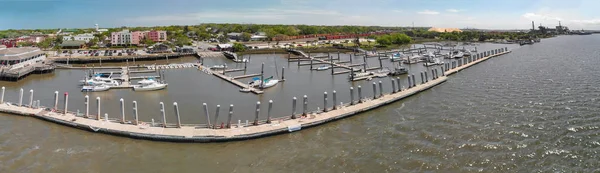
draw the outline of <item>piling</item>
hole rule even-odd
[[[138,106],[137,101],[133,101],[132,104],[133,102],[133,109],[134,123],[133,121],[134,125],[138,125],[139,123],[138,108]]]
[[[100,97],[97,97],[96,100],[97,105],[97,109],[96,120],[100,120],[101,110],[101,102]]]
[[[257,101],[256,105],[255,114],[255,118],[253,124],[254,125],[258,125],[258,121],[260,112],[260,103],[261,105],[260,101]]]
[[[373,99],[376,99],[377,98],[376,89],[376,83],[374,82],[372,83],[373,89]]]
[[[23,90],[24,92],[23,88],[21,88],[19,94],[19,101],[18,105],[19,107],[22,106],[23,96]]]
[[[296,97],[293,97],[292,113],[291,117],[292,119],[296,119],[296,115],[295,117],[296,113],[297,99]]]
[[[411,88],[412,86],[412,85],[411,82],[412,84],[411,77],[409,74],[407,78],[408,82],[408,88]]]
[[[435,71],[433,71],[435,74],[435,79],[439,78],[438,70],[436,69],[432,69]]]
[[[261,66],[261,76],[260,89],[263,89],[263,84],[265,83],[264,80],[264,61]]]
[[[33,108],[33,101],[34,103],[33,98],[33,90],[30,90],[30,94],[29,107],[32,108]]]
[[[231,128],[231,121],[233,114],[233,106],[235,105],[231,104],[230,105],[229,111],[228,115],[227,128]]]
[[[396,93],[397,89],[396,91],[396,84],[395,79],[392,78],[391,80],[392,88],[392,93]]]
[[[350,105],[354,105],[354,96],[353,92],[354,88],[352,87],[350,87]]]
[[[266,123],[269,123],[270,125],[271,121],[271,114],[273,101],[271,100],[269,100],[269,102],[267,114],[267,118]]]
[[[213,122],[214,122],[213,128],[214,128],[216,129],[218,124],[217,121],[218,123],[218,118],[220,110],[220,105],[217,105],[216,108],[215,117]]]
[[[366,59],[367,55],[365,54],[363,57],[363,69],[366,70],[367,68],[367,64]]]
[[[324,92],[324,100],[323,105],[324,103],[323,112],[327,112],[327,105],[328,97],[327,99],[328,95],[327,92]],[[334,104],[335,106],[335,101]]]
[[[281,77],[282,75],[281,80],[284,81],[285,81],[285,77],[284,76],[285,72],[284,74],[285,68],[286,67],[282,67],[282,72],[280,73],[282,73]],[[216,123],[216,122],[215,121],[215,123]]]
[[[444,67],[441,67],[442,74],[441,72],[442,76],[445,76],[445,71]]]
[[[3,87],[1,89],[0,104],[3,104],[4,103],[4,99],[5,89],[7,88]]]
[[[351,70],[350,74],[351,72],[350,77],[350,81],[353,81],[354,79],[354,69],[353,67],[349,70]]]
[[[398,92],[402,91],[402,85],[400,83],[400,78],[399,76],[396,80],[396,83],[398,83]]]
[[[174,102],[173,104],[176,117],[177,117],[177,128],[181,128],[181,122],[180,117],[179,110],[177,102]]]
[[[435,80],[437,78],[437,74],[435,73],[435,69],[431,69],[432,79],[433,80]]]
[[[358,102],[361,103],[362,103],[362,97],[363,99],[362,94],[362,90],[360,84],[358,87]]]
[[[84,103],[86,107],[85,113],[85,117],[88,118],[89,118],[89,96],[87,95],[83,98],[85,98],[85,102]]]
[[[67,114],[68,110],[68,92],[65,92],[64,95],[64,114]]]
[[[424,84],[425,82],[424,77],[424,73],[422,72],[420,72],[421,82],[421,84]]]
[[[383,88],[382,81],[379,81],[379,88],[380,92],[378,93],[380,93],[380,97],[383,97],[384,92],[383,94]]]
[[[412,76],[412,82],[414,88],[416,86],[415,77],[413,73]]]
[[[209,114],[208,107],[206,103],[203,103],[203,106],[205,114],[207,119],[207,123],[208,127],[211,127],[210,117]]]
[[[164,127],[166,128],[167,126],[166,115],[165,111],[164,104],[163,102],[159,102],[160,110],[162,116],[163,126]]]
[[[307,108],[308,100],[307,95],[304,95],[303,100],[303,114],[301,115],[306,116],[307,114]]]
[[[349,59],[350,63],[351,65],[352,63],[352,58],[353,60],[352,55],[351,53],[350,55],[350,61]]]
[[[56,91],[54,93],[54,101],[55,99],[54,106],[54,110],[58,110],[58,93],[60,92]]]
[[[335,90],[333,90],[333,110],[336,110],[338,108],[334,105],[337,103],[337,95],[336,97],[337,94]]]
[[[428,77],[427,71],[424,71],[425,81],[425,83],[427,83],[429,78]]]
[[[124,123],[126,122],[125,119],[124,100],[122,97],[119,101],[120,101],[120,106],[121,114],[122,118],[121,116],[121,122]]]

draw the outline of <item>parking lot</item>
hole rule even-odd
[[[147,55],[149,54],[143,50],[145,49],[113,49],[109,50],[63,50],[57,53],[58,57],[67,57],[69,56],[74,57],[99,56],[121,56],[142,55]],[[72,54],[69,53],[72,52]]]

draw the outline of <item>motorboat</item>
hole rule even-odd
[[[368,76],[374,74],[371,72],[367,72],[363,71],[361,72],[352,73],[347,77],[351,78],[355,78]]]
[[[245,93],[247,93],[251,91],[253,90],[250,88],[242,88],[238,91]]]
[[[81,91],[84,92],[95,92],[106,91],[110,89],[110,86],[106,85],[86,85],[82,87]]]
[[[434,57],[433,62],[427,62],[423,63],[424,66],[428,67],[430,66],[441,65],[445,64],[440,60],[441,59],[435,58]]]
[[[225,64],[221,65],[215,65],[212,67],[210,68],[213,69],[223,69],[227,68],[227,65]]]
[[[458,51],[455,53],[453,53],[451,57],[454,58],[461,58],[465,56],[463,52]]]
[[[168,84],[159,82],[151,78],[147,79],[145,79],[138,82],[139,85],[137,85],[133,86],[133,90],[136,91],[147,91],[160,90],[166,88]]]
[[[404,58],[407,57],[405,54],[399,53],[395,53],[397,54],[392,54],[390,57],[391,60],[399,60]]]
[[[389,75],[392,76],[396,76],[406,74],[408,74],[408,70],[404,67],[400,66],[401,67],[396,67],[393,71],[389,72],[388,76]]]
[[[94,86],[101,85],[114,86],[118,86],[119,84],[119,82],[115,80],[110,78],[99,77],[96,77],[87,79],[83,80],[80,80],[81,84],[84,85],[89,85]]]
[[[318,71],[321,71],[330,69],[332,67],[329,65],[323,65],[315,69]]]

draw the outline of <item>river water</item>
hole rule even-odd
[[[596,83],[600,82],[597,57],[600,35],[587,36],[563,36],[544,40],[538,44],[525,46],[481,44],[477,50],[486,50],[508,46],[513,52],[481,63],[450,77],[447,82],[430,90],[381,108],[346,119],[297,132],[253,140],[236,142],[200,144],[156,142],[131,139],[87,132],[45,122],[36,119],[0,114],[0,172],[204,172],[208,171],[231,172],[590,172],[599,171],[598,156],[600,145],[597,113],[600,106]],[[24,88],[27,102],[29,88],[45,107],[53,105],[53,91],[69,92],[69,111],[84,110],[83,98],[85,94],[102,99],[102,110],[114,118],[119,117],[119,99],[124,98],[130,111],[131,101],[136,100],[140,105],[140,118],[144,121],[159,120],[158,101],[168,104],[168,121],[174,119],[171,102],[179,102],[183,123],[206,123],[200,104],[207,102],[212,113],[216,104],[226,108],[230,104],[235,104],[234,119],[249,120],[253,119],[255,102],[274,100],[273,117],[289,116],[291,112],[291,98],[308,94],[310,111],[322,106],[323,91],[337,90],[339,102],[349,102],[349,87],[361,85],[366,96],[372,96],[371,82],[382,80],[385,92],[389,92],[391,88],[390,80],[385,78],[349,83],[346,75],[331,76],[329,71],[310,71],[307,66],[298,67],[296,63],[288,63],[284,55],[255,55],[248,66],[248,74],[260,72],[260,63],[265,62],[265,73],[280,78],[282,66],[286,68],[285,75],[286,81],[260,95],[238,93],[238,87],[195,69],[178,69],[165,71],[169,86],[167,90],[140,93],[127,90],[119,90],[97,93],[80,93],[77,82],[84,72],[75,70],[57,70],[54,74],[32,75],[23,81],[1,84],[7,87],[6,100],[16,102],[19,88]],[[205,59],[206,65],[228,63],[230,67],[244,67],[221,58]],[[413,74],[420,80],[418,72],[426,70],[421,64],[409,66]],[[192,57],[168,61],[172,63],[198,61]],[[376,58],[369,58],[369,67],[380,65]],[[387,60],[382,65],[390,67],[394,66]],[[356,56],[353,61],[362,62],[362,58]],[[263,112],[260,119],[265,119],[267,115]],[[236,71],[232,76],[244,74]],[[406,87],[406,79],[402,77],[402,82]],[[132,114],[127,110],[128,120]],[[90,112],[96,112],[93,105]]]

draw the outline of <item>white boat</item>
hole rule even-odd
[[[242,92],[247,93],[253,90],[250,89],[252,88],[242,88],[238,91]]]
[[[407,57],[405,54],[399,53],[395,53],[397,54],[392,54],[390,57],[391,60],[397,60]]]
[[[141,85],[135,85],[133,88],[134,91],[147,91],[160,90],[166,88],[168,84],[164,83],[161,83],[150,78],[151,79],[145,79],[137,83]]]
[[[262,87],[262,89],[268,88],[271,87],[275,85],[280,81],[276,79],[270,79],[269,81],[268,79]]]
[[[464,57],[464,53],[462,52],[458,52],[457,54],[453,54],[452,57],[453,58],[460,58]]]
[[[212,67],[210,68],[213,69],[222,69],[227,68],[227,65],[225,64],[221,65],[215,65]]]
[[[315,69],[318,71],[321,71],[330,69],[332,67],[329,65],[324,65],[322,66],[321,66]]]
[[[429,67],[429,66],[442,65],[444,64],[440,59],[436,58],[432,59],[434,60],[433,62],[429,62],[423,63],[424,66]]]
[[[82,87],[81,91],[84,92],[93,92],[106,91],[110,89],[110,86],[104,85],[86,85]]]

